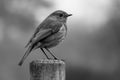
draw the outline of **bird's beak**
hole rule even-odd
[[[67,17],[72,16],[72,14],[68,14]]]

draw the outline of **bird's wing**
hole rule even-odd
[[[25,47],[25,48],[28,47],[29,43],[30,44],[37,34],[38,32],[39,34],[40,29],[45,27],[46,26],[47,26],[54,21],[50,20],[44,20],[35,30],[34,34],[32,36]]]
[[[59,31],[59,30],[62,25],[62,24],[56,21],[48,21],[50,20],[46,21],[46,24],[42,24],[40,28],[39,26],[35,33],[31,39],[28,44],[29,46],[29,44],[34,45],[42,40],[55,33]]]
[[[53,22],[51,23],[47,26],[46,27],[40,29],[40,31],[36,35],[34,38],[31,43],[32,43],[33,46],[35,44],[45,39],[46,38],[55,34],[54,33],[58,32],[61,26],[63,25],[59,23],[56,22]],[[49,27],[48,27],[49,26]]]
[[[31,44],[35,45],[34,44],[42,40],[52,34],[52,30],[50,29],[41,29],[36,35],[33,39],[31,43]]]

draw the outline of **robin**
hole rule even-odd
[[[48,51],[53,57],[55,59],[57,59],[57,57],[52,54],[49,49],[56,46],[57,45],[62,41],[63,41],[67,33],[67,27],[66,22],[68,17],[73,15],[71,14],[69,14],[64,11],[60,10],[58,10],[54,12],[49,15],[36,29],[34,33],[28,43],[25,47],[29,47],[28,48],[21,60],[18,65],[22,66],[20,65],[22,65],[24,61],[30,53],[32,51],[39,48],[43,52],[47,59],[50,59],[47,54],[46,54],[44,50]]]

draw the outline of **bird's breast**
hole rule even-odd
[[[66,37],[67,31],[64,25],[60,28],[60,29],[58,33],[60,33],[63,37],[62,38],[64,39]]]
[[[62,41],[63,41],[65,37],[67,32],[65,26],[63,25],[59,30],[59,31],[45,39],[42,43],[43,43],[45,47],[49,47],[47,48],[53,47],[57,45]]]

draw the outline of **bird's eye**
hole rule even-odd
[[[63,17],[63,14],[59,14],[59,17]]]

